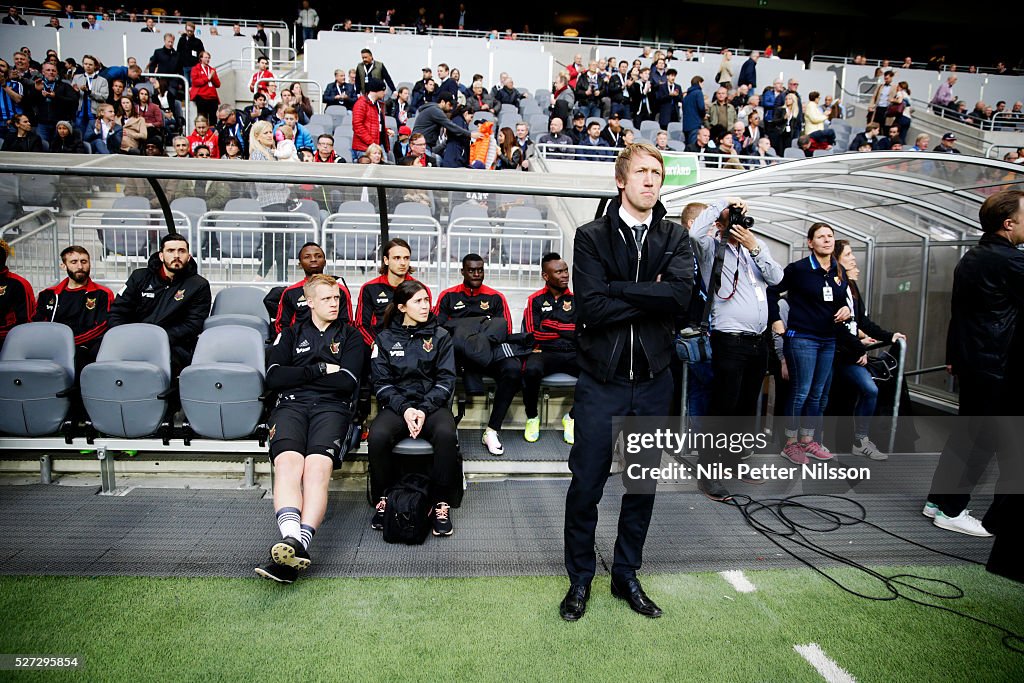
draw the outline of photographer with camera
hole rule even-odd
[[[694,219],[691,233],[699,240],[701,273],[710,273],[708,290],[711,294],[705,306],[701,330],[710,332],[713,378],[709,414],[720,417],[733,416],[753,417],[756,413],[757,400],[767,368],[769,345],[767,287],[779,283],[783,276],[782,267],[774,261],[766,245],[753,232],[754,219],[746,215],[746,204],[742,199],[732,197],[712,202]],[[724,501],[731,497],[720,481],[701,478],[697,480],[701,491],[712,500]],[[753,421],[738,428],[742,431],[753,432]],[[718,458],[726,457],[724,453],[717,453]]]

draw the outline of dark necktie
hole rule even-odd
[[[642,251],[642,244],[645,232],[646,232],[646,226],[642,224],[632,227],[638,252]]]

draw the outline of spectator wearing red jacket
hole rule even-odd
[[[267,78],[274,79],[274,74],[269,69],[269,60],[265,57],[258,58],[258,68],[251,78],[249,88],[250,92],[260,92],[267,93],[269,81],[257,82]]]
[[[200,53],[200,62],[191,68],[191,97],[199,114],[205,116],[208,120],[214,120],[217,108],[220,102],[217,90],[221,85],[220,80],[215,68],[210,66],[211,54],[205,50]]]
[[[187,138],[189,145],[189,155],[194,157],[197,146],[203,145],[209,148],[212,158],[220,158],[219,134],[210,127],[208,119],[203,116],[197,116],[195,120],[195,126],[193,131]]]
[[[366,93],[357,100],[353,108],[352,117],[353,138],[352,143],[352,157],[354,162],[358,162],[359,158],[365,155],[367,147],[372,144],[379,144],[386,152],[390,151],[390,143],[389,136],[394,132],[386,128],[383,98],[385,91],[385,86],[382,80],[374,78],[367,79]]]

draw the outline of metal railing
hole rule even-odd
[[[248,62],[250,68],[255,69],[257,59],[257,55],[264,56],[268,59],[268,69],[273,70],[275,62],[293,62],[297,61],[297,53],[294,48],[287,46],[261,46],[252,41],[249,45],[243,46],[239,58],[242,63]],[[274,59],[275,52],[279,53],[282,52],[288,57],[285,59]]]
[[[793,157],[766,156],[733,154],[720,154],[712,150],[702,154],[685,152],[680,149],[670,149],[664,151],[675,154],[688,154],[699,159],[703,168],[742,171],[797,160]],[[598,148],[584,145],[562,145],[554,143],[536,143],[535,148],[539,157],[546,160],[562,160],[608,162],[614,162],[619,148],[602,147]],[[834,153],[839,153],[847,150],[834,150]]]
[[[318,220],[309,214],[298,212],[267,212],[224,210],[206,212],[200,216],[196,232],[197,238],[193,251],[204,276],[212,286],[220,286],[259,283],[264,286],[288,285],[293,281],[290,275],[291,268],[296,263],[301,245],[309,241],[317,241],[320,233]]]
[[[13,250],[11,261],[15,266],[18,274],[31,282],[35,287],[40,288],[43,283],[51,283],[60,280],[63,272],[60,267],[58,226],[55,213],[47,208],[40,208],[5,225],[1,231],[5,240]],[[38,223],[29,230],[13,234],[13,230],[21,230],[23,226],[28,226]]]
[[[704,53],[720,53],[724,48],[717,46],[675,43],[663,41],[624,40],[613,38],[603,38],[599,36],[581,36],[571,37],[548,33],[543,34],[525,33],[517,33],[515,40],[519,42],[542,42],[583,45],[606,46],[634,49],[650,48],[664,51],[670,49],[678,51],[688,49]],[[495,34],[491,31],[459,29],[448,29],[428,28],[425,35],[437,36],[501,40],[505,40],[504,33]],[[356,32],[364,32],[389,34],[393,32],[402,35],[416,34],[415,26],[383,26],[376,24],[353,24],[352,29]],[[343,31],[343,24],[338,23],[331,26],[331,31]],[[733,50],[737,55],[744,51]]]
[[[164,215],[161,209],[88,209],[75,210],[69,221],[69,243],[82,245],[89,249],[92,256],[93,280],[119,289],[135,269],[145,267],[151,254],[157,250],[160,237],[167,232]],[[174,210],[172,214],[176,230],[181,234],[186,234],[191,244],[193,232],[188,218],[184,213]]]
[[[286,22],[279,20],[266,20],[247,18],[184,16],[175,16],[168,14],[158,15],[152,14],[134,13],[137,20],[135,23],[144,24],[146,20],[152,18],[156,24],[183,24],[190,21],[199,25],[213,25],[229,27],[236,23],[243,27],[254,27],[258,24],[263,24],[264,28],[273,29],[288,29]],[[52,11],[37,7],[19,7],[19,12],[24,19],[30,16],[53,16],[64,17],[63,11]],[[117,17],[111,12],[104,12],[105,19],[130,23],[128,19],[129,12]],[[97,16],[97,12],[74,11],[75,19],[84,19],[89,15]]]
[[[374,270],[379,263],[380,233],[380,216],[376,213],[359,213],[339,212],[330,215],[324,220],[322,230],[323,246],[328,258],[328,269],[354,282]],[[418,277],[428,282],[441,283],[443,256],[442,228],[438,221],[429,216],[388,214],[388,238],[398,237],[408,241],[412,250],[412,261],[420,273],[432,273],[432,278]]]
[[[282,76],[280,77],[258,79],[253,85],[258,91],[260,84],[269,82],[280,83],[301,83],[315,85],[315,90],[316,98],[312,97],[312,93],[304,93],[307,98],[314,104],[314,109],[315,113],[323,113],[325,106],[322,101],[323,88],[318,82],[312,79],[299,79]]]
[[[487,262],[487,280],[489,285],[503,292],[529,293],[538,289],[538,277],[541,260],[544,254],[564,251],[564,235],[555,221],[540,219],[514,219],[465,217],[452,221],[445,236],[445,287],[450,286],[461,279],[460,261],[465,254],[474,252],[483,256]]]

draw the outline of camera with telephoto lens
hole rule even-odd
[[[755,222],[754,218],[746,215],[742,208],[736,206],[730,206],[728,212],[728,218],[724,232],[724,239],[728,240],[733,226],[740,226],[750,230],[754,226]]]

